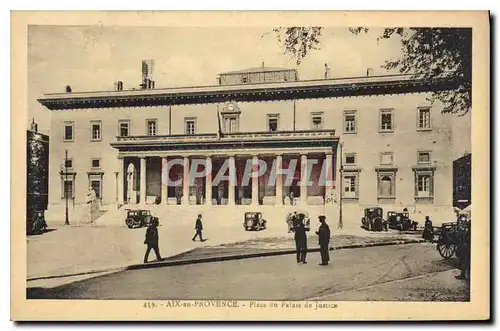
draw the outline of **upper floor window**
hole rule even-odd
[[[65,141],[73,141],[74,139],[74,122],[64,122],[64,126],[63,139]]]
[[[153,136],[157,135],[157,120],[155,119],[150,119],[146,121],[147,136]]]
[[[311,115],[311,128],[314,130],[318,130],[323,129],[323,112],[313,112]]]
[[[417,129],[420,130],[427,130],[431,129],[431,118],[430,109],[431,108],[428,107],[424,108],[418,108],[417,125]]]
[[[100,167],[100,159],[96,158],[91,160],[91,168],[95,169],[99,169]]]
[[[356,153],[346,153],[344,157],[344,165],[356,165]]]
[[[431,162],[430,152],[426,151],[419,151],[417,154],[417,163],[420,164],[427,164]]]
[[[189,135],[193,135],[196,134],[196,118],[185,118],[185,134]]]
[[[344,133],[356,133],[357,131],[356,115],[356,111],[354,110],[352,111],[345,111],[344,114]]]
[[[120,120],[119,123],[119,136],[122,137],[128,137],[130,134],[130,121],[128,120]]]
[[[102,134],[101,129],[101,121],[91,121],[91,141],[100,141],[101,139]]]
[[[393,132],[394,128],[393,117],[393,110],[391,109],[382,109],[384,110],[380,110],[380,124],[379,128],[380,132]]]
[[[268,131],[273,132],[278,131],[279,125],[279,114],[269,114],[267,115],[268,127]]]

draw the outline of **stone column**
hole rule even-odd
[[[184,205],[190,204],[189,203],[189,166],[190,162],[188,157],[184,157],[183,167],[183,194],[181,203]]]
[[[167,203],[168,197],[168,193],[167,189],[168,189],[167,183],[169,182],[165,181],[164,183],[163,176],[164,176],[163,172],[166,171],[166,165],[168,160],[167,157],[162,157],[162,164],[160,176],[161,192],[161,204],[166,205]]]
[[[276,198],[275,205],[279,206],[283,205],[283,180],[282,182],[283,175],[279,172],[281,172],[282,164],[282,155],[278,154],[276,157]]]
[[[205,173],[208,166],[210,170],[206,175],[205,180],[206,180],[205,187],[205,204],[208,205],[212,205],[212,176],[211,157],[207,155],[206,160],[205,169]]]
[[[229,172],[228,193],[228,205],[235,205],[235,185],[236,185],[235,181],[236,177],[235,158],[234,156],[230,156],[229,159]]]
[[[125,169],[124,164],[124,158],[119,158],[119,166],[117,180],[118,181],[117,185],[118,191],[117,203],[123,205],[124,203],[124,183],[125,173],[127,169]]]
[[[140,203],[142,204],[146,204],[146,170],[147,172],[146,165],[146,158],[144,157],[140,157]]]
[[[302,153],[301,158],[301,169],[300,190],[300,204],[306,205],[307,201],[307,182],[308,178],[307,177],[307,155]]]
[[[252,201],[250,205],[255,206],[259,205],[258,194],[258,157],[253,155],[252,160]]]

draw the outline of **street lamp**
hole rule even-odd
[[[68,200],[68,155],[68,151],[66,148],[65,153],[65,181],[64,185],[65,193],[65,224],[68,225],[70,224],[69,221]]]
[[[342,154],[343,142],[339,142],[340,148],[340,166],[339,173],[340,171],[339,190],[340,190],[339,197],[339,219],[338,228],[341,229],[343,228],[343,218],[342,211],[343,185],[343,158]]]

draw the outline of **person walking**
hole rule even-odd
[[[153,219],[146,231],[144,244],[148,245],[147,246],[146,252],[144,258],[144,263],[148,263],[148,258],[151,250],[154,250],[156,257],[158,261],[162,261],[163,259],[160,254],[158,245],[159,241],[158,228],[157,230],[158,225],[158,221],[157,219]]]
[[[321,224],[318,230],[316,233],[318,236],[318,243],[320,247],[321,258],[322,262],[318,265],[326,266],[329,262],[329,250],[328,252],[329,247],[330,235],[330,231],[329,227],[326,223],[326,216],[322,215],[318,217]]]
[[[296,253],[297,263],[301,263],[306,264],[307,246],[307,237],[306,232],[307,230],[303,222],[298,222],[294,228],[295,235],[294,236],[296,247],[297,252]]]
[[[199,214],[196,220],[195,226],[195,230],[196,232],[192,239],[192,241],[195,241],[197,236],[199,236],[201,242],[205,242],[204,241],[202,234],[203,227],[202,222],[202,216],[203,215]]]

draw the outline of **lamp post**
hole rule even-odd
[[[66,148],[65,153],[65,181],[64,185],[65,193],[65,224],[68,225],[70,224],[69,221],[68,199],[68,193],[69,195],[68,188],[68,151]]]
[[[339,187],[340,191],[339,196],[339,219],[338,228],[341,229],[343,228],[343,219],[342,208],[343,188],[343,158],[342,154],[343,142],[339,142],[340,148],[340,167],[339,171],[340,175]]]

